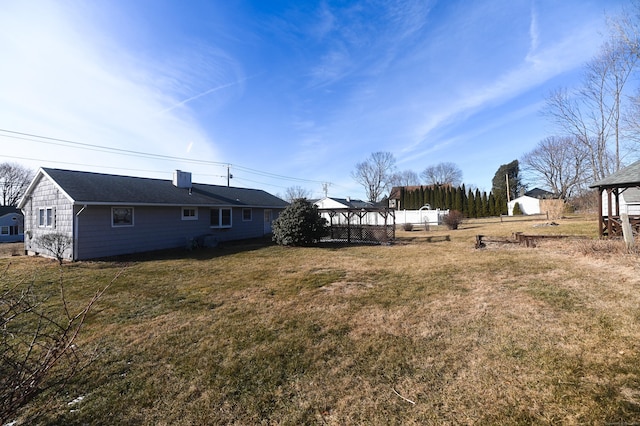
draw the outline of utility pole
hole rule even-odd
[[[322,183],[322,185],[325,198],[326,197],[328,196],[328,188],[330,184],[331,183],[326,182],[324,183]]]
[[[234,175],[230,174],[230,165],[227,165],[227,187],[231,186],[230,185],[230,179],[234,177],[232,176]]]
[[[505,175],[506,181],[506,187],[507,197],[507,201],[510,202],[510,196],[509,179],[508,174]]]

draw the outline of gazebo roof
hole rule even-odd
[[[640,186],[640,160],[630,165],[589,186],[592,188],[616,188],[625,187]]]

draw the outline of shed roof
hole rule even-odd
[[[287,205],[285,201],[262,190],[193,183],[191,188],[177,188],[171,180],[155,179],[87,172],[47,168],[41,168],[27,192],[28,196],[35,182],[45,176],[52,180],[69,199],[77,204],[160,205],[197,206],[243,206],[250,207],[283,208]],[[20,207],[25,202],[23,198]]]
[[[589,186],[592,188],[600,187],[601,188],[612,188],[636,186],[640,186],[640,161],[636,161],[635,163],[623,168],[607,177]]]

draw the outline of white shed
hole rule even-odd
[[[513,215],[513,210],[516,203],[518,203],[523,214],[529,215],[534,214],[541,214],[540,199],[531,197],[526,195],[524,195],[513,200],[508,203],[508,215],[511,216]]]

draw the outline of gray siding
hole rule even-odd
[[[48,233],[60,232],[66,235],[70,238],[73,238],[73,211],[72,204],[54,184],[47,179],[41,179],[33,191],[23,210],[24,215],[25,243],[25,250],[33,254],[40,254],[46,256],[53,255],[38,245],[38,238]],[[40,208],[53,208],[53,223],[48,227],[39,227],[38,217]],[[73,255],[72,246],[65,251],[65,258],[72,259]]]
[[[232,227],[220,229],[210,227],[210,207],[198,207],[198,220],[182,220],[182,206],[128,206],[134,209],[133,226],[112,227],[111,205],[73,205],[49,179],[41,178],[34,186],[30,196],[23,207],[25,235],[25,248],[30,254],[51,255],[38,245],[38,238],[47,233],[60,232],[72,239],[74,245],[65,252],[65,258],[79,260],[105,257],[187,246],[190,241],[204,235],[213,235],[219,242],[260,237],[264,235],[264,208],[252,208],[252,217],[250,221],[243,221],[243,207],[232,208]],[[54,208],[53,224],[49,227],[39,227],[39,208]],[[279,209],[273,209],[273,220],[277,217]]]
[[[264,209],[252,209],[252,221],[243,221],[242,208],[232,208],[232,228],[217,229],[210,227],[210,209],[206,207],[198,207],[198,220],[182,220],[182,207],[164,207],[134,206],[134,226],[111,227],[111,206],[88,206],[77,216],[79,233],[77,244],[77,260],[112,256],[171,248],[184,247],[192,240],[203,235],[214,235],[218,241],[227,241],[261,237],[264,233]],[[76,210],[80,211],[80,206],[76,206]]]

